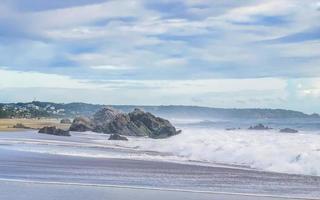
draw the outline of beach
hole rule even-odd
[[[74,199],[85,199],[84,196],[95,193],[95,199],[104,199],[105,195],[118,195],[119,200],[128,196],[120,197],[125,191],[137,195],[145,194],[142,199],[158,194],[160,199],[168,195],[173,199],[178,196],[184,199],[241,199],[272,199],[291,198],[316,199],[320,197],[320,177],[315,176],[268,172],[244,167],[220,164],[207,164],[199,162],[190,162],[176,159],[171,155],[167,155],[153,151],[146,151],[135,148],[123,147],[116,142],[112,145],[106,143],[107,135],[102,134],[73,132],[71,137],[62,137],[36,133],[36,131],[21,131],[19,132],[3,132],[0,136],[0,182],[1,188],[9,188],[0,190],[0,197],[7,199],[17,199],[19,194],[12,191],[18,188],[34,197],[44,192],[52,193],[52,199],[57,198],[61,195],[73,194]],[[21,199],[29,199],[27,195]],[[50,195],[45,199],[51,199]],[[32,191],[42,191],[37,193]],[[77,194],[81,198],[76,198]]]
[[[23,130],[25,129],[14,128],[15,125],[19,124],[23,124],[23,125],[32,129],[37,129],[41,128],[45,126],[55,126],[59,128],[66,129],[68,129],[70,125],[71,124],[61,124],[59,119],[55,118],[29,118],[31,119],[23,118],[14,118],[10,119],[6,118],[4,119],[0,119],[0,133],[4,131],[12,131]]]
[[[3,192],[0,192],[0,198],[9,200],[22,199],[20,200],[43,199],[51,200],[60,199],[91,199],[94,193],[94,199],[109,199],[126,200],[129,198],[134,199],[147,200],[152,199],[159,200],[163,199],[174,200],[180,199],[191,200],[281,200],[294,199],[292,198],[277,197],[271,196],[267,196],[244,194],[218,193],[211,192],[203,192],[180,190],[172,190],[158,189],[144,188],[124,187],[114,186],[92,185],[49,183],[30,182],[8,181],[2,181],[0,184]],[[19,189],[19,193],[15,192]]]

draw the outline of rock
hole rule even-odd
[[[181,132],[180,131],[176,131],[175,127],[167,120],[164,119],[159,117],[156,117],[150,113],[146,112],[144,112],[140,109],[136,108],[133,112],[129,113],[130,120],[133,122],[138,129],[139,132],[143,133],[152,138],[164,138],[172,136],[177,134]]]
[[[320,116],[319,114],[315,113],[314,113],[310,115],[310,117],[315,118],[319,118]]]
[[[236,130],[240,130],[242,128],[227,128],[224,130],[229,131]]]
[[[51,126],[51,127],[46,126],[46,127],[41,128],[38,133],[43,133],[52,135],[63,136],[71,136],[69,132],[69,131],[64,130],[56,128],[55,126]]]
[[[92,121],[88,118],[84,117],[76,117],[73,121],[69,129],[71,131],[85,132],[86,131],[93,131],[95,127],[95,126]]]
[[[127,141],[129,140],[125,137],[118,134],[111,134],[108,140],[120,140]]]
[[[281,129],[280,132],[285,133],[298,133],[299,131],[294,129],[288,128],[283,128],[285,129]]]
[[[71,124],[72,123],[70,119],[66,118],[65,119],[61,119],[60,123],[63,124]]]
[[[85,118],[76,118],[73,122],[70,128],[70,131],[91,131],[110,134],[115,134],[131,136],[144,136],[154,138],[164,138],[172,136],[177,134],[182,131],[176,131],[175,127],[167,120],[155,116],[150,113],[137,109],[127,114],[126,113],[122,113],[109,107],[107,107],[100,110],[94,114],[92,120]]]
[[[21,123],[17,123],[17,124],[13,126],[13,128],[24,129],[33,129],[29,127],[28,127]]]
[[[262,125],[264,124],[259,124],[257,125],[252,127],[251,125],[249,128],[249,130],[268,130],[273,129],[267,126]]]
[[[118,114],[120,114],[120,112],[110,107],[105,107],[98,111],[93,115],[93,123],[97,126],[103,126],[109,123],[115,119]]]
[[[145,133],[140,131],[138,127],[132,122],[128,114],[120,113],[122,114],[118,114],[112,121],[108,123],[102,128],[104,133],[113,133],[130,136],[149,136]]]

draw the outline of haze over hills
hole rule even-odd
[[[113,107],[124,112],[129,112],[138,107],[148,112],[150,112],[160,116],[182,118],[236,118],[259,119],[286,118],[320,118],[319,114],[307,114],[298,111],[279,109],[260,109],[256,108],[248,109],[241,109],[217,108],[194,106],[171,105],[167,106],[152,106],[120,105],[105,105],[82,103],[58,103],[34,101],[33,102],[21,103],[4,103],[0,104],[0,118],[17,117],[24,117],[28,118],[39,117],[73,117],[81,115],[90,116],[102,107],[109,106]]]

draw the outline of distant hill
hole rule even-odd
[[[137,107],[160,116],[174,118],[217,118],[221,119],[226,118],[237,118],[260,119],[285,118],[320,118],[318,114],[309,115],[301,112],[281,109],[232,109],[216,108],[193,106],[151,106],[118,105],[104,105],[81,103],[69,103],[65,104],[59,103],[46,102],[32,101],[34,102],[22,103],[18,103],[0,104],[0,118],[17,117],[24,117],[28,118],[41,117],[73,117],[81,115],[90,116],[104,106],[111,106],[124,112],[132,111],[136,107]]]

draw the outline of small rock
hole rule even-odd
[[[285,133],[298,133],[299,131],[294,129],[288,128],[283,128],[285,129],[281,129],[280,132]]]
[[[60,123],[63,124],[71,124],[72,123],[70,119],[66,118],[65,119],[61,119]]]
[[[108,140],[120,140],[127,141],[129,140],[125,137],[118,134],[111,134]]]
[[[273,129],[267,126],[262,125],[264,124],[259,124],[257,125],[252,127],[251,125],[249,128],[249,130],[268,130]]]
[[[240,130],[242,128],[227,128],[224,130],[229,131],[236,130]]]
[[[13,126],[13,128],[26,129],[30,129],[32,128],[28,127],[21,123],[17,123],[17,124]]]
[[[47,134],[59,136],[71,136],[69,132],[69,131],[64,130],[54,127],[56,126],[52,126],[50,127],[46,126],[46,127],[41,128],[38,133],[42,133]]]

